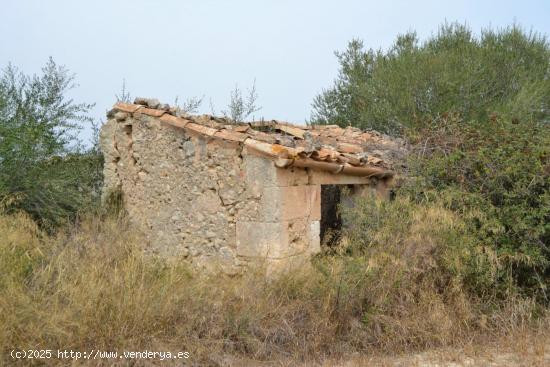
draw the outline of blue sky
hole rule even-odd
[[[476,33],[486,27],[503,27],[514,22],[544,34],[550,34],[550,0],[498,1],[370,1],[348,0],[331,1],[245,0],[222,1],[202,0],[109,0],[0,0],[2,45],[0,49],[0,66],[5,67],[9,61],[28,74],[39,72],[50,56],[76,74],[79,87],[71,93],[77,102],[96,102],[93,117],[104,120],[105,111],[112,105],[124,79],[132,96],[154,97],[171,104],[176,97],[206,96],[200,112],[210,113],[209,98],[218,112],[228,104],[230,91],[237,83],[244,91],[255,79],[259,97],[258,104],[263,107],[257,117],[273,118],[301,123],[310,116],[312,98],[337,77],[338,65],[332,52],[343,49],[351,38],[361,38],[367,47],[387,48],[398,34],[415,29],[421,38],[429,37],[443,21],[467,23]]]

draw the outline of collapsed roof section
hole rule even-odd
[[[274,120],[245,123],[235,123],[226,118],[221,118],[208,115],[192,116],[175,107],[160,103],[155,99],[137,98],[133,104],[118,102],[107,115],[123,121],[127,114],[143,114],[160,119],[163,123],[216,140],[237,142],[252,152],[272,159],[279,168],[295,167],[316,169],[333,173],[364,177],[391,178],[394,174],[394,166],[402,160],[406,149],[403,140],[394,139],[374,131],[365,131],[352,127],[342,128],[336,125],[299,126]]]

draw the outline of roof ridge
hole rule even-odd
[[[337,136],[339,132],[348,130],[337,126],[328,126],[324,129],[305,129],[299,126],[275,120],[266,121],[264,125],[253,123],[232,124],[228,119],[207,115],[189,115],[177,107],[171,107],[154,99],[136,98],[135,103],[117,102],[109,112],[108,116],[119,121],[126,119],[127,115],[142,114],[158,119],[163,123],[197,134],[215,139],[237,143],[248,149],[277,161],[277,166],[282,168],[291,166],[300,167],[306,167],[357,176],[388,178],[395,174],[389,168],[389,164],[382,159],[366,152],[360,143],[350,136]],[[363,134],[360,129],[353,128],[353,134]],[[116,116],[118,111],[126,114]]]

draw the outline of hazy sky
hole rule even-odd
[[[10,61],[26,73],[37,73],[50,56],[76,74],[79,86],[72,94],[78,102],[95,102],[94,117],[104,119],[105,111],[112,105],[124,79],[132,96],[154,97],[171,104],[176,97],[205,96],[201,112],[210,112],[210,97],[218,112],[228,104],[230,90],[237,84],[246,91],[255,78],[261,109],[259,116],[303,123],[310,115],[312,98],[335,78],[339,66],[332,52],[343,49],[353,37],[363,39],[367,47],[388,47],[398,34],[414,29],[422,39],[435,31],[444,20],[466,22],[476,32],[486,26],[503,27],[513,22],[542,33],[550,34],[550,0],[496,1],[425,1],[293,0],[236,0],[228,1],[192,0],[0,0],[2,44],[0,48],[0,66],[5,67]]]

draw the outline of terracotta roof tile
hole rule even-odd
[[[167,114],[163,114],[160,118],[161,121],[180,128],[184,128],[189,122],[190,121]]]
[[[316,139],[320,140],[318,141],[324,145],[331,146],[335,146],[338,144],[338,140],[333,136],[325,136],[321,135]]]
[[[249,135],[255,139],[261,141],[272,144],[276,143],[276,139],[273,135],[260,131],[258,131],[251,129],[248,132]]]
[[[233,124],[226,118],[218,118],[208,115],[190,116],[176,107],[170,107],[154,99],[135,99],[140,104],[116,103],[113,109],[137,116],[143,114],[157,118],[164,123],[198,134],[222,140],[237,142],[252,151],[276,160],[276,165],[282,167],[307,167],[326,170],[335,173],[369,176],[388,177],[392,175],[391,169],[394,160],[403,158],[406,148],[402,141],[390,138],[374,131],[363,131],[354,127],[343,128],[337,125],[317,125],[304,127],[276,121],[260,121],[247,124]]]
[[[159,117],[165,114],[166,112],[167,111],[157,109],[143,108],[141,108],[139,112],[140,112],[149,116],[154,117]]]
[[[356,166],[360,166],[361,164],[361,159],[354,155],[346,153],[342,153],[341,156],[345,158],[349,164]]]
[[[232,129],[235,131],[243,133],[247,132],[250,128],[249,126],[236,126]]]
[[[235,141],[242,142],[248,138],[248,135],[241,133],[225,129],[222,129],[214,134],[214,136],[225,140]]]
[[[244,143],[246,147],[255,151],[274,158],[281,157],[285,158],[291,155],[286,147],[276,144],[272,144],[260,141],[253,139],[247,139]]]
[[[305,131],[300,128],[295,127],[287,125],[278,124],[277,123],[276,128],[284,132],[294,136],[301,139],[304,139],[304,135]]]
[[[120,103],[115,104],[114,108],[120,111],[131,113],[133,113],[137,111],[139,109],[143,107],[144,106],[118,102]]]
[[[363,152],[363,148],[359,145],[342,142],[339,142],[336,147],[339,152],[346,153],[361,153]]]
[[[205,126],[191,122],[192,123],[188,123],[185,127],[188,131],[189,130],[208,136],[214,136],[214,134],[219,130]]]

